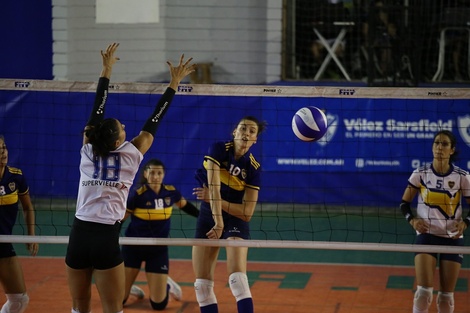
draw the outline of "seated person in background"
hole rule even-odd
[[[385,77],[393,75],[394,66],[393,63],[393,47],[396,46],[397,38],[397,25],[392,19],[384,6],[384,0],[374,0],[370,7],[367,22],[363,24],[363,30],[364,42],[366,49],[370,44],[374,52],[376,67],[380,75]]]
[[[340,29],[332,23],[342,21],[349,21],[349,12],[344,6],[342,0],[324,0],[317,11],[315,9],[315,15],[312,22],[313,26],[318,29],[321,34],[326,40],[331,47],[336,39],[340,31]],[[319,38],[315,37],[311,44],[310,48],[314,59],[315,67],[319,67],[322,63],[327,53],[325,47]],[[344,55],[346,40],[343,40],[335,51],[335,55],[341,59]]]

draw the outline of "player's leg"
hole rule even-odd
[[[123,245],[121,248],[122,257],[124,261],[125,271],[125,296],[123,302],[125,304],[130,294],[131,294],[140,299],[144,299],[145,295],[144,291],[138,287],[133,285],[140,271],[143,260],[142,251],[143,246],[127,245]]]
[[[227,270],[229,274],[229,286],[237,302],[238,312],[254,312],[252,297],[246,273],[247,265],[247,259],[248,247],[226,247],[227,255]],[[238,238],[228,238],[231,239],[242,239]]]
[[[26,292],[26,288],[22,268],[17,256],[10,257],[0,258],[0,280],[2,284],[4,290],[6,294],[13,293],[22,293]]]
[[[150,304],[154,310],[164,310],[168,303],[170,294],[175,295],[178,300],[180,300],[182,295],[181,288],[168,277],[169,267],[170,269],[168,250],[168,246],[148,246],[141,249],[146,252],[144,257],[145,265],[145,270],[150,293]]]
[[[413,313],[427,313],[430,306],[432,302],[433,295],[433,291],[434,273],[437,263],[435,255],[424,253],[420,253],[415,255],[415,269],[416,273],[417,289],[414,296]]]
[[[136,278],[140,271],[140,268],[126,267],[125,268],[125,286],[124,299],[123,303],[125,303],[127,300],[130,294],[132,294],[138,298],[140,299],[144,297],[143,291],[139,292],[138,292],[140,288],[139,289],[135,289],[133,285],[136,279]],[[133,290],[133,292],[130,291]]]
[[[103,313],[112,313],[121,312],[123,309],[123,305],[125,282],[125,277],[124,262],[112,268],[103,270],[94,269],[94,273],[95,283],[99,293],[102,304],[103,309]]]
[[[455,287],[457,283],[458,278],[461,267],[462,257],[458,255],[442,254],[440,259],[439,270],[440,290],[436,300],[439,313],[450,313],[454,312],[454,293]]]
[[[91,244],[95,242],[93,234],[89,232],[87,228],[83,226],[88,224],[75,218],[70,233],[65,260],[66,268],[67,280],[72,301],[72,312],[88,313],[91,309],[91,291],[93,267],[89,259]]]
[[[6,257],[0,258],[0,281],[5,292],[7,300],[5,304],[2,306],[1,313],[20,313],[24,312],[28,304],[29,300],[26,290],[22,268],[17,256],[12,256],[10,257]]]
[[[150,301],[151,305],[154,310],[164,310],[168,304],[169,298],[169,287],[167,283],[167,275],[160,273],[155,273],[147,272],[146,275],[150,293],[149,298],[150,296]]]
[[[92,268],[82,269],[74,269],[68,266],[66,266],[67,279],[70,293],[72,300],[72,307],[75,312],[87,313],[91,311],[91,295],[92,273]]]
[[[214,247],[194,246],[192,250],[192,260],[193,268],[196,278],[194,286],[197,300],[199,304],[201,313],[218,313],[217,299],[213,290],[214,286],[214,273],[217,259],[220,248],[218,247]]]

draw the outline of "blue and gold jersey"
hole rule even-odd
[[[417,210],[417,215],[429,223],[430,228],[429,233],[437,236],[448,237],[453,237],[452,229],[454,229],[453,224],[457,221],[461,221],[462,217],[462,198],[470,198],[470,178],[469,173],[456,166],[452,165],[449,172],[445,175],[441,175],[435,172],[432,165],[426,165],[415,170],[411,175],[408,183],[419,191]]]
[[[142,237],[165,238],[169,237],[170,225],[170,218],[172,214],[173,205],[181,200],[182,196],[180,192],[172,185],[162,185],[159,194],[155,193],[146,183],[132,193],[127,202],[127,212],[131,214],[131,220],[125,234],[129,237]]]
[[[251,153],[248,152],[237,160],[234,155],[234,141],[227,142],[217,142],[210,147],[208,153],[204,158],[203,167],[196,172],[196,178],[201,185],[207,184],[207,162],[213,162],[220,166],[221,192],[222,199],[233,203],[242,203],[246,187],[258,190],[260,189],[260,180],[261,168],[260,164]]]
[[[18,206],[19,196],[28,193],[29,189],[27,182],[20,169],[7,166],[4,173],[3,177],[0,181],[0,235],[12,235],[12,230],[17,218],[19,205]]]

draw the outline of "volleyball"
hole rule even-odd
[[[318,108],[313,106],[305,107],[298,110],[295,114],[292,119],[292,129],[294,133],[300,140],[308,142],[316,141],[322,138],[326,132],[327,128],[327,120],[326,116],[323,111]]]

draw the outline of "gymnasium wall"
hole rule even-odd
[[[213,62],[212,72],[213,80],[217,83],[230,83],[247,84],[271,82],[280,80],[281,68],[281,60],[282,0],[255,1],[245,0],[177,0],[160,0],[160,23],[138,24],[97,24],[95,20],[95,0],[53,0],[54,78],[60,80],[95,81],[100,70],[101,62],[99,50],[105,48],[108,43],[115,41],[121,43],[118,53],[121,60],[113,72],[113,82],[160,82],[168,80],[167,60],[177,61],[182,52],[194,58],[197,63]]]
[[[0,78],[54,79],[64,81],[95,81],[101,66],[99,50],[105,48],[108,43],[115,41],[121,43],[118,53],[121,60],[114,70],[113,81],[126,82],[159,82],[168,81],[167,59],[176,62],[182,53],[192,57],[198,63],[212,63],[212,77],[215,83],[262,84],[281,80],[282,0],[253,1],[247,0],[202,0],[198,1],[184,0],[159,0],[160,21],[155,23],[121,24],[96,24],[96,0],[49,0],[45,1],[17,0],[7,0],[2,2],[0,13],[1,38],[3,59],[0,65]]]
[[[0,78],[52,79],[52,9],[51,0],[32,1],[30,0],[5,0],[1,2],[0,17]]]

